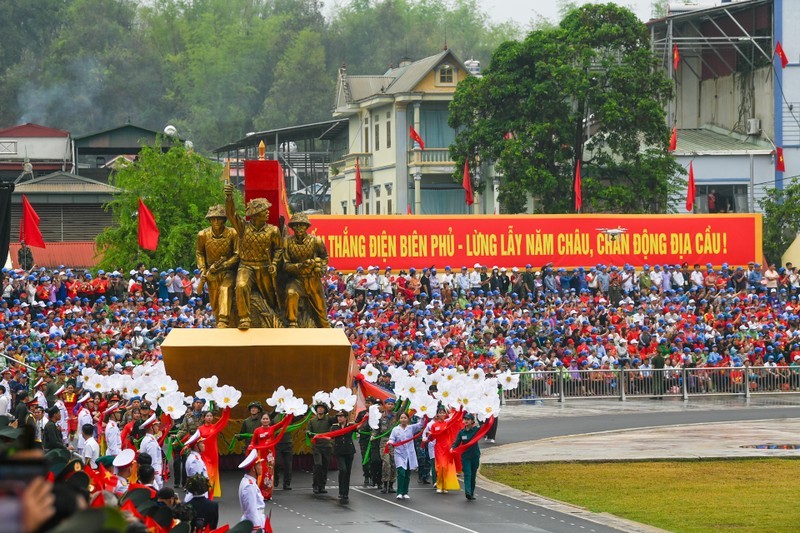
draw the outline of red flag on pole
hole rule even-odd
[[[41,248],[46,248],[39,226],[40,218],[29,202],[26,196],[23,194],[23,211],[20,226],[20,242],[24,242],[29,246]]]
[[[407,206],[407,214],[410,215],[412,214],[412,211],[410,203],[408,203]]]
[[[363,203],[363,186],[361,174],[360,169],[360,161],[358,157],[356,158],[355,177],[355,200],[356,214],[358,209]]]
[[[673,47],[673,70],[676,71],[678,70],[680,62],[680,57],[679,50],[677,45],[676,43]]]
[[[469,172],[469,168],[468,161],[465,161],[464,168],[463,176],[462,185],[465,191],[465,201],[468,207],[474,204],[474,197],[471,180]]]
[[[785,163],[783,151],[783,147],[776,147],[775,150],[776,155],[775,170],[779,172],[785,172]]]
[[[577,162],[575,176],[574,184],[575,204],[575,211],[580,212],[582,208],[581,180],[581,162],[579,159]]]
[[[689,173],[687,193],[686,202],[686,211],[693,212],[694,203],[696,192],[695,182],[692,162],[690,162],[689,169]]]
[[[672,131],[669,144],[669,151],[671,152],[676,150],[677,146],[677,128],[675,125],[672,130]]]
[[[160,233],[157,226],[154,216],[144,203],[139,197],[138,226],[138,241],[141,248],[149,250],[156,250]]]
[[[779,40],[775,49],[776,55],[780,58],[782,67],[784,70],[789,63],[789,60]]]
[[[425,148],[425,144],[424,144],[423,140],[419,134],[414,128],[413,126],[410,126],[410,135],[411,139],[418,143],[421,149],[424,150]]]

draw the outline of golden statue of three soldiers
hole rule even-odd
[[[306,214],[295,213],[287,224],[294,234],[284,237],[277,227],[267,222],[270,204],[265,198],[252,199],[246,206],[246,219],[236,212],[233,197],[233,185],[225,184],[226,205],[211,206],[206,216],[211,226],[198,232],[196,256],[202,279],[207,283],[209,300],[219,328],[236,327],[243,330],[258,326],[281,327],[285,324],[289,327],[329,327],[325,298],[321,279],[328,267],[328,254],[322,239],[307,233],[311,225]],[[229,219],[233,227],[225,225]]]

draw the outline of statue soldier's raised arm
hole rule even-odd
[[[225,184],[226,201],[225,207],[228,218],[237,232],[239,241],[239,266],[236,279],[236,302],[239,321],[238,328],[243,330],[251,327],[251,293],[254,285],[274,313],[279,309],[275,283],[275,277],[281,256],[282,241],[278,227],[267,223],[270,204],[265,198],[256,198],[247,203],[246,211],[249,221],[237,214],[233,198],[233,185]]]
[[[208,294],[213,313],[216,319],[218,328],[229,328],[229,320],[232,306],[236,269],[239,260],[238,253],[238,238],[236,230],[225,225],[227,219],[224,207],[220,205],[214,205],[209,208],[206,218],[210,221],[211,227],[203,229],[197,234],[196,259],[198,267],[201,271],[201,277],[198,288],[198,292],[202,293],[202,286],[205,281],[208,285]]]
[[[287,238],[284,248],[284,270],[290,275],[290,280],[287,285],[286,308],[286,316],[289,328],[298,327],[298,318],[299,306],[301,298],[317,327],[324,328],[330,327],[327,315],[326,302],[321,279],[328,267],[328,254],[323,240],[319,237],[308,234],[308,230],[311,225],[306,214],[298,213],[292,215],[288,225],[295,233]]]

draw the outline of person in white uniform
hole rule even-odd
[[[163,486],[163,467],[162,452],[156,436],[160,428],[160,422],[154,413],[147,419],[140,426],[146,433],[140,444],[139,452],[147,453],[152,459],[152,466],[155,472],[154,488],[159,491]]]
[[[84,440],[84,446],[82,456],[86,463],[93,469],[97,469],[97,461],[100,455],[100,447],[94,436],[94,426],[91,424],[86,424],[80,427]]]
[[[253,449],[239,466],[245,473],[239,487],[239,499],[242,511],[242,515],[241,520],[249,520],[253,525],[253,530],[256,531],[263,529],[266,521],[265,508],[265,502],[258,484],[258,478],[261,474],[262,468],[262,460],[259,459],[257,450]]]
[[[184,450],[188,450],[188,454],[185,467],[187,479],[193,476],[200,474],[208,478],[208,473],[207,468],[203,460],[201,455],[204,450],[204,440],[201,436],[198,430],[187,439],[184,445]],[[196,496],[187,490],[185,502],[191,501]],[[203,494],[196,495],[208,497],[208,491]]]
[[[399,418],[399,424],[392,429],[388,442],[388,446],[394,449],[394,458],[397,471],[397,499],[411,499],[408,494],[410,477],[410,471],[418,469],[418,462],[414,445],[413,436],[427,424],[427,417],[415,424],[409,424],[409,418],[407,413],[402,413]]]
[[[61,415],[60,419],[57,424],[58,427],[62,434],[63,440],[66,444],[69,440],[69,414],[63,399],[63,394],[66,389],[64,385],[61,385],[55,392],[56,401],[54,406],[58,409]]]
[[[78,439],[76,448],[80,457],[83,457],[83,453],[85,444],[85,439],[82,432],[83,426],[87,424],[93,425],[94,421],[91,412],[92,400],[88,391],[84,396],[79,399],[77,403],[81,406],[77,416],[77,427]]]
[[[119,409],[119,403],[116,403],[108,408],[104,413],[108,418],[105,429],[105,434],[107,450],[105,454],[112,456],[116,456],[120,454],[122,449],[121,433],[119,427],[119,421],[121,417],[121,412]]]

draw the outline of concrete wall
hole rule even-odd
[[[17,149],[16,154],[4,154],[0,153],[0,161],[22,161],[29,158],[31,161],[40,160],[61,161],[66,159],[71,160],[70,138],[66,137],[40,138],[24,137],[22,138],[0,138],[0,142],[7,141],[16,141],[17,145]]]

